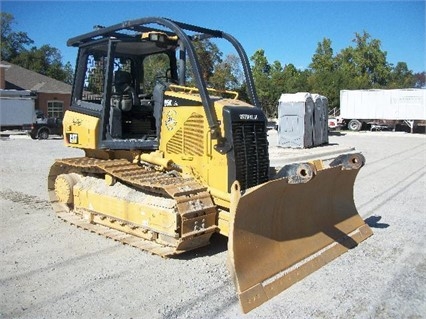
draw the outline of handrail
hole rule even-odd
[[[181,86],[181,85],[172,84],[168,86],[172,91],[179,92],[177,91],[184,92],[190,94],[194,94],[195,92],[199,93],[199,89],[196,87]],[[207,88],[207,91],[214,93],[220,94],[221,95],[226,94],[231,95],[231,99],[238,99],[239,95],[239,93],[235,91],[227,90],[222,90],[211,88]]]

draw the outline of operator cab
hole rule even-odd
[[[161,110],[164,98],[164,92],[169,83],[178,83],[176,51],[179,47],[177,37],[158,32],[148,32],[133,36],[110,37],[92,41],[80,45],[78,64],[73,90],[71,110],[97,117],[101,119],[100,147],[111,149],[127,149],[132,148],[157,150],[159,143],[158,139],[161,120]]]
[[[98,118],[101,127],[96,142],[96,148],[105,149],[133,149],[156,150],[159,146],[161,116],[164,103],[164,94],[170,83],[178,84],[180,90],[189,79],[197,91],[200,100],[196,106],[202,106],[211,138],[218,141],[214,148],[220,152],[227,150],[226,139],[222,134],[221,125],[214,108],[214,97],[210,94],[196,50],[194,42],[212,38],[223,39],[229,42],[235,49],[241,62],[244,75],[247,96],[253,106],[260,108],[260,104],[256,93],[249,60],[240,43],[232,36],[222,31],[209,29],[158,17],[149,17],[124,22],[108,27],[99,27],[94,31],[69,39],[67,45],[80,48],[76,70],[70,110]],[[192,74],[186,75],[187,68]]]

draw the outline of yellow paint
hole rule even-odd
[[[148,229],[173,237],[177,236],[176,231],[178,227],[178,217],[176,213],[173,209],[164,209],[150,205],[145,205],[141,203],[133,202],[123,199],[97,193],[93,190],[84,189],[80,186],[76,185],[74,188],[74,204],[76,208],[84,208],[104,215],[116,219],[125,221],[142,227]]]
[[[100,119],[95,117],[71,111],[67,111],[64,116],[63,123],[64,142],[66,146],[79,148],[92,149],[97,149],[98,140],[99,133]]]
[[[109,186],[113,186],[116,182],[116,178],[109,174],[105,174],[105,184]]]
[[[216,203],[224,207],[229,207],[228,178],[228,166],[226,154],[219,154],[214,148],[218,141],[212,138],[199,94],[197,89],[181,87],[173,85],[165,94],[166,105],[171,104],[177,100],[186,101],[197,106],[165,106],[163,109],[160,146],[160,151],[164,153],[164,157],[171,160],[182,168],[183,173],[196,177],[200,183],[208,186]],[[219,122],[223,123],[222,111],[224,106],[251,106],[251,105],[233,98],[218,98],[214,100],[214,105],[213,109]],[[223,125],[221,125],[221,135],[225,136]]]

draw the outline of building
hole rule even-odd
[[[36,95],[35,106],[36,109],[41,111],[48,117],[63,118],[65,111],[69,108],[71,97],[72,86],[65,83],[8,62],[1,61],[0,66],[0,89],[25,90],[30,90]]]

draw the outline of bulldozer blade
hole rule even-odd
[[[362,163],[352,158],[354,165],[349,167],[340,161],[337,166],[306,173],[307,163],[299,169],[304,177],[294,184],[294,179],[288,177],[270,181],[250,189],[241,195],[238,182],[233,183],[231,194],[231,216],[228,247],[228,264],[236,286],[243,312],[247,313],[278,294],[372,235],[372,231],[357,212],[353,197],[353,189],[356,176]]]

